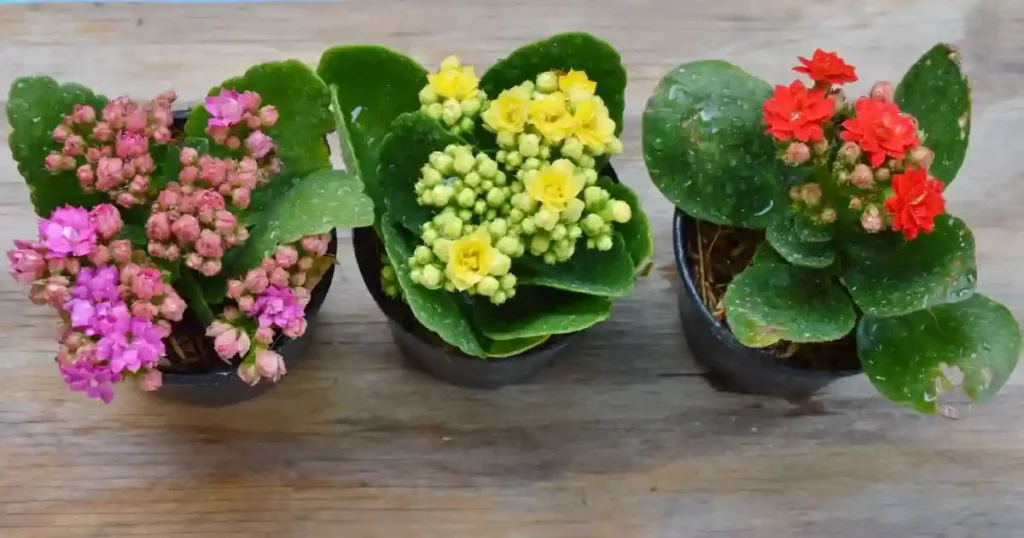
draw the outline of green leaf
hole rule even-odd
[[[772,209],[781,210],[788,205],[772,139],[766,135],[761,113],[763,102],[773,94],[769,84],[725,61],[704,60],[684,64],[664,76],[647,103],[643,118],[643,149],[647,168],[656,186],[677,207],[695,218],[717,224],[753,228],[765,228],[774,217]]]
[[[815,268],[823,268],[831,266],[835,262],[836,253],[834,248],[829,242],[812,242],[802,239],[806,235],[801,231],[809,228],[798,229],[797,221],[787,216],[780,216],[769,225],[766,236],[767,241],[774,249],[779,254],[792,264]]]
[[[199,283],[203,277],[191,269],[185,269],[181,273],[176,286],[180,291],[189,308],[193,310],[203,327],[207,327],[214,321],[215,317],[209,305],[205,299],[202,288]]]
[[[625,106],[625,90],[627,83],[627,75],[619,53],[608,43],[587,33],[570,32],[555,35],[520,48],[496,63],[482,76],[480,85],[490,99],[496,98],[502,91],[528,80],[534,81],[539,74],[549,71],[585,71],[589,79],[596,82],[596,94],[602,98],[616,124],[616,136],[622,132]]]
[[[976,271],[973,236],[963,221],[950,215],[941,215],[935,219],[934,233],[919,235],[915,240],[907,241],[897,234],[864,235],[857,240],[846,240],[843,246],[848,249],[842,279],[854,300],[864,313],[880,317],[899,316],[918,310],[942,304],[958,302],[970,297],[975,287]]]
[[[751,264],[761,264],[759,265],[775,264],[788,265],[788,262],[770,245],[768,241],[763,241],[757,247],[751,261]]]
[[[180,146],[158,146],[154,149],[164,149],[164,156],[157,161],[156,170],[152,176],[150,183],[152,191],[162,191],[170,181],[178,181],[182,167],[180,160],[181,149],[187,147],[196,149],[200,155],[209,154],[209,139],[193,137],[184,140]]]
[[[275,125],[264,130],[267,135],[275,141],[276,155],[282,162],[282,173],[272,178],[271,183],[281,177],[305,176],[316,170],[330,167],[330,153],[325,138],[334,128],[329,108],[330,97],[326,84],[305,64],[297,60],[286,60],[259,64],[251,67],[242,76],[229,79],[209,92],[211,96],[219,94],[222,88],[240,91],[253,91],[259,93],[263,105],[274,105],[279,113],[279,119]],[[202,104],[192,108],[185,128],[188,137],[206,137],[205,130],[210,116]],[[241,155],[241,149],[235,155]]]
[[[856,317],[853,305],[844,291],[826,272],[787,265],[769,263],[751,265],[737,276],[729,285],[723,299],[729,327],[742,344],[751,347],[764,347],[782,340],[794,342],[820,342],[840,339],[854,328]]]
[[[435,151],[442,151],[449,144],[465,144],[463,140],[449,132],[437,121],[421,112],[400,115],[392,125],[391,129],[381,145],[379,166],[377,171],[382,195],[387,205],[387,212],[408,229],[419,234],[422,225],[433,217],[435,209],[419,206],[414,186],[421,176],[421,168],[428,163],[430,154]]]
[[[597,184],[606,189],[614,199],[622,200],[630,206],[632,214],[630,221],[626,223],[616,223],[613,228],[622,235],[634,266],[636,275],[642,274],[648,269],[652,262],[654,253],[654,241],[649,219],[642,207],[638,196],[632,189],[621,183],[614,183],[609,178],[602,176]]]
[[[377,170],[381,145],[395,119],[402,114],[419,110],[418,92],[427,84],[427,71],[415,61],[400,53],[377,45],[335,46],[325,51],[320,59],[317,73],[328,85],[332,94],[332,109],[342,144],[342,154],[347,170],[361,179],[366,186],[366,191],[374,200],[378,216],[386,209],[378,183]]]
[[[631,293],[635,277],[634,265],[629,253],[626,249],[621,234],[614,232],[613,246],[611,250],[602,252],[595,249],[587,249],[583,238],[578,242],[575,254],[568,261],[554,264],[547,264],[540,258],[529,254],[514,260],[512,272],[517,276],[519,285],[544,286],[562,290],[608,297],[623,297]]]
[[[412,281],[410,275],[411,268],[409,261],[418,242],[408,231],[402,228],[386,213],[382,218],[380,226],[387,255],[394,268],[406,302],[417,320],[428,330],[438,335],[445,341],[469,355],[482,358],[489,354],[484,350],[488,342],[481,342],[468,318],[464,314],[456,296],[442,290],[430,290]]]
[[[116,237],[117,240],[125,239],[129,241],[133,249],[146,251],[148,244],[148,239],[144,224],[124,224],[121,230]]]
[[[858,351],[865,373],[878,390],[896,403],[927,413],[937,411],[938,387],[953,388],[946,372],[953,368],[959,369],[962,376],[961,388],[973,402],[981,403],[995,395],[1008,379],[1018,360],[1022,346],[1020,326],[1007,308],[982,295],[974,295],[962,302],[937,306],[898,317],[865,316],[858,327],[857,336]]]
[[[486,337],[496,340],[508,340],[578,332],[607,319],[611,313],[611,300],[606,297],[569,292],[545,287],[519,286],[514,298],[499,306],[492,305],[485,297],[475,300],[473,311],[475,324]]]
[[[894,97],[901,110],[915,117],[925,134],[924,145],[936,154],[929,172],[947,185],[954,180],[965,159],[968,146],[971,120],[971,89],[967,78],[960,67],[960,54],[947,44],[938,44],[922,56],[909,70],[896,88]]]
[[[503,340],[488,340],[486,346],[486,356],[489,358],[496,358],[496,359],[513,357],[543,344],[549,340],[550,335],[542,335],[532,337]]]
[[[85,194],[81,189],[74,170],[52,174],[44,168],[44,160],[51,151],[59,150],[63,146],[52,139],[52,132],[62,122],[65,115],[72,113],[75,104],[91,105],[99,113],[108,101],[104,96],[95,94],[83,86],[72,83],[61,85],[49,77],[35,76],[16,78],[11,86],[6,109],[11,131],[9,135],[9,145],[12,156],[18,164],[18,170],[27,183],[35,213],[47,219],[55,208],[65,205],[70,205],[88,208],[108,200],[102,193]]]
[[[326,169],[317,171],[298,181],[269,208],[264,217],[252,230],[249,238],[242,247],[237,259],[232,263],[226,275],[238,275],[256,266],[265,258],[273,254],[278,245],[294,242],[307,235],[328,233],[333,229],[344,229],[371,225],[374,221],[373,202],[363,192],[362,182],[342,171]]]

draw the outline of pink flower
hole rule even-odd
[[[220,258],[224,252],[221,237],[214,231],[207,229],[203,229],[195,243],[195,251],[202,256],[209,258]]]
[[[83,392],[90,398],[101,400],[105,403],[110,403],[114,395],[112,383],[120,380],[120,375],[114,373],[106,366],[96,364],[85,358],[81,358],[72,365],[60,365],[60,371],[70,389],[77,392]]]
[[[166,352],[163,340],[164,331],[150,321],[126,315],[118,317],[112,329],[99,340],[96,347],[97,357],[109,361],[110,370],[115,373],[119,373],[125,370],[136,372],[143,368],[150,368],[155,366],[160,357],[164,356]]]
[[[115,188],[123,182],[122,171],[124,164],[122,160],[117,158],[103,157],[98,161],[97,168],[97,187],[102,190],[109,190]]]
[[[261,108],[259,112],[259,116],[262,123],[267,126],[271,126],[275,125],[279,118],[277,108],[271,105],[268,105]]]
[[[222,89],[219,95],[207,97],[205,100],[204,107],[211,117],[208,121],[208,126],[229,127],[236,124],[240,121],[245,108],[240,101],[240,96],[237,91]]]
[[[15,241],[15,248],[8,251],[7,255],[12,271],[12,276],[21,284],[29,284],[43,277],[46,268],[46,262],[42,255],[34,248],[27,248],[31,244],[19,241]]]
[[[257,268],[249,271],[246,275],[244,283],[244,287],[250,292],[257,295],[264,293],[270,283],[265,271],[260,268]]]
[[[70,206],[64,206],[53,211],[51,218],[41,220],[38,225],[40,237],[48,250],[46,258],[58,258],[70,255],[77,256],[86,256],[97,242],[96,230],[90,218],[87,210]]]
[[[97,303],[104,301],[115,301],[119,299],[119,292],[118,285],[120,281],[120,275],[117,267],[109,265],[95,268],[87,267],[82,268],[76,278],[71,292],[73,297]]]
[[[256,369],[261,376],[273,382],[277,382],[281,377],[287,373],[283,357],[279,354],[268,349],[260,349],[256,355]]]
[[[153,213],[147,221],[146,226],[146,230],[147,238],[151,241],[157,241],[159,242],[166,241],[170,238],[173,228],[169,221],[168,213],[160,212],[158,213]],[[183,219],[179,219],[173,224],[177,225]]]
[[[162,294],[164,285],[162,276],[159,270],[152,268],[142,268],[138,272],[132,279],[131,288],[133,294],[140,299],[148,301]]]
[[[291,289],[287,287],[272,285],[256,298],[253,310],[249,313],[249,317],[257,317],[260,328],[275,326],[284,328],[294,319],[304,317],[304,310],[298,303]]]
[[[205,334],[209,337],[215,338],[228,331],[234,328],[231,324],[222,321],[216,320],[211,323],[211,324],[206,330]]]
[[[236,356],[244,356],[249,350],[251,343],[249,337],[245,331],[233,327],[217,335],[214,340],[214,346],[215,350],[222,359],[229,362]]]
[[[170,290],[159,305],[159,309],[160,315],[169,320],[174,321],[180,321],[187,307],[186,303],[177,294]]]
[[[90,210],[90,215],[95,225],[97,230],[104,239],[108,239],[116,235],[121,230],[123,223],[119,212],[116,207],[110,204],[101,204]]]
[[[200,237],[201,231],[201,227],[199,221],[195,216],[189,214],[185,214],[180,217],[171,225],[170,230],[178,240],[179,243],[186,244],[194,243]]]
[[[155,367],[144,372],[143,374],[139,376],[137,380],[139,388],[144,391],[151,392],[159,389],[162,385],[162,372]]]
[[[246,140],[246,145],[253,157],[257,158],[261,158],[271,152],[274,148],[273,140],[261,131],[257,130],[250,133]]]
[[[118,135],[115,145],[115,149],[116,155],[122,159],[128,159],[141,156],[148,152],[148,139],[144,136],[135,132],[123,131]],[[145,124],[143,122],[143,129]]]

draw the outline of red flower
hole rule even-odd
[[[827,53],[818,48],[810,60],[803,57],[797,57],[802,65],[792,68],[796,72],[806,74],[817,83],[836,84],[852,83],[858,80],[854,67],[848,64],[835,53]]]
[[[925,170],[918,168],[910,168],[905,173],[895,175],[892,180],[894,194],[884,201],[884,207],[891,214],[892,230],[902,231],[907,240],[915,240],[920,230],[930,234],[934,228],[934,218],[945,212],[944,199],[942,193],[944,186],[942,182],[928,175]]]
[[[843,141],[857,143],[868,155],[870,164],[876,168],[883,165],[887,156],[901,161],[907,152],[921,144],[917,134],[917,125],[913,118],[902,113],[896,104],[861,97],[856,103],[856,116],[843,122],[844,131],[839,134]]]
[[[780,85],[775,87],[774,95],[763,104],[763,116],[768,128],[767,132],[780,141],[795,139],[802,142],[816,142],[824,139],[822,124],[834,115],[835,103],[833,99],[826,97],[825,92],[820,90],[808,90],[801,81],[795,81],[788,87]]]

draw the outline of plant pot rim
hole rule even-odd
[[[677,271],[686,294],[695,298],[703,320],[710,325],[719,338],[749,350],[748,356],[774,369],[785,372],[789,375],[812,379],[831,379],[856,375],[861,373],[862,369],[813,369],[797,367],[779,360],[764,350],[745,346],[739,342],[729,328],[714,318],[696,288],[692,271],[685,248],[687,241],[686,235],[688,227],[696,224],[699,220],[685,213],[677,207],[674,212],[672,228],[672,236],[673,250]]]

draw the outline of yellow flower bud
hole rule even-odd
[[[473,168],[475,164],[475,160],[471,154],[458,154],[454,160],[453,167],[455,172],[463,176],[469,173]]]
[[[591,207],[602,203],[608,199],[608,193],[603,188],[595,186],[590,186],[583,190],[584,197],[587,207]]]
[[[544,93],[551,93],[558,90],[558,77],[554,72],[548,71],[537,76],[536,85],[537,90]]]
[[[458,218],[465,222],[473,221],[473,214],[472,210],[468,209],[460,209],[458,213]]]
[[[534,216],[534,220],[537,226],[542,229],[550,231],[554,228],[558,221],[559,217],[558,213],[546,207],[542,207]]]
[[[588,235],[596,235],[600,233],[604,225],[604,221],[600,216],[595,213],[589,213],[581,222],[581,227],[586,231]]]
[[[558,258],[554,251],[548,251],[543,254],[542,259],[546,264],[552,265],[558,262]]]
[[[574,241],[581,237],[583,233],[582,228],[577,224],[571,224],[568,230],[568,236],[570,240]]]
[[[437,94],[429,84],[421,89],[418,95],[421,105],[429,105],[437,102],[438,98]]]
[[[507,235],[498,240],[496,247],[501,253],[511,257],[517,255],[521,246],[521,242],[517,238]]]
[[[631,218],[631,207],[625,202],[620,200],[616,200],[611,203],[611,210],[613,221],[620,223],[627,223]]]
[[[592,168],[586,168],[588,169],[583,169],[582,173],[585,181],[585,184],[589,186],[595,185],[598,179],[598,175],[597,171]]]
[[[510,273],[502,276],[499,281],[500,287],[507,292],[513,290],[517,283],[517,277]]]
[[[410,278],[413,282],[418,284],[422,282],[422,268],[417,267],[410,269]]]
[[[491,276],[485,276],[477,284],[475,290],[479,295],[490,296],[499,290],[500,285],[497,279]]]
[[[509,167],[515,168],[520,166],[523,162],[523,158],[521,154],[516,151],[510,151],[506,157],[506,162]]]
[[[608,142],[606,148],[606,152],[610,155],[616,155],[622,153],[623,149],[623,145],[621,141],[617,138],[613,137]]]
[[[462,114],[461,106],[457,100],[453,99],[448,99],[443,103],[442,121],[449,126],[454,125],[461,118]]]
[[[554,240],[560,240],[566,237],[568,232],[564,224],[559,223],[555,225],[551,232],[551,238]]]
[[[531,253],[535,255],[540,255],[547,251],[550,247],[550,237],[545,233],[538,233],[532,236],[530,246]]]
[[[432,249],[432,253],[442,262],[447,263],[452,242],[450,239],[440,238],[433,242]]]
[[[419,205],[424,206],[430,206],[434,205],[432,191],[423,191],[420,195],[418,199]]]
[[[499,171],[494,175],[492,180],[494,184],[498,186],[502,186],[506,184],[506,175],[502,172]]]
[[[440,287],[442,282],[442,274],[439,268],[432,264],[423,266],[422,270],[420,284],[429,289],[436,289]]]
[[[393,267],[390,265],[384,265],[381,270],[381,278],[385,281],[394,281],[396,278],[396,274]]]
[[[430,263],[433,259],[433,255],[430,248],[424,245],[418,245],[414,251],[414,257],[416,262],[421,265],[425,265]]]
[[[461,219],[451,219],[446,222],[442,230],[445,237],[452,239],[458,239],[462,234],[463,223]]]
[[[496,141],[499,147],[507,149],[513,149],[517,147],[517,137],[515,132],[511,131],[499,131],[496,137]]]
[[[459,122],[457,126],[461,132],[470,132],[474,130],[475,124],[472,118],[467,116],[463,115]]]
[[[532,217],[525,217],[521,223],[521,227],[524,234],[529,235],[534,234],[537,230],[536,223]]]
[[[612,239],[610,235],[602,235],[596,239],[595,243],[597,250],[602,251],[607,251],[612,249],[613,243]]]
[[[481,104],[478,99],[469,99],[460,102],[461,109],[463,114],[468,116],[472,116],[476,114],[480,111]]]
[[[489,159],[480,163],[478,159],[477,171],[482,178],[493,179],[498,171],[498,164],[493,160]]]
[[[525,160],[522,166],[523,170],[538,170],[542,164],[540,160],[534,157],[532,157]]]
[[[470,172],[464,176],[463,180],[465,185],[468,187],[474,188],[480,185],[481,179],[480,175],[475,172]]]
[[[573,198],[568,201],[564,210],[559,214],[562,221],[570,223],[575,223],[580,219],[585,208],[585,203],[581,200],[577,198]]]
[[[449,55],[443,59],[440,65],[440,70],[445,71],[458,69],[461,67],[461,63],[460,58],[456,55]]]
[[[426,245],[431,246],[437,241],[440,236],[436,229],[431,228],[426,230],[422,233],[421,238]]]
[[[472,207],[476,200],[476,194],[472,188],[466,187],[459,192],[457,196],[457,202],[460,206],[465,207]]]
[[[559,261],[566,261],[570,259],[575,252],[575,243],[567,240],[562,240],[555,244],[553,251]]]
[[[487,204],[493,207],[499,207],[504,203],[505,199],[505,194],[501,189],[497,188],[492,188],[487,192],[486,199]]]
[[[584,168],[594,168],[596,165],[596,161],[592,156],[584,154],[577,161],[580,166]]]
[[[441,121],[444,111],[443,106],[439,103],[435,102],[425,107],[424,111],[427,115],[436,120]]]
[[[476,215],[482,215],[486,212],[488,208],[487,203],[483,200],[476,200],[473,207],[473,210]]]
[[[441,173],[433,167],[429,165],[426,165],[421,169],[423,182],[426,187],[433,187],[441,183],[443,177]]]
[[[492,303],[499,306],[507,301],[509,297],[504,291],[499,290],[492,295],[490,299]]]
[[[453,158],[442,152],[438,152],[434,151],[429,157],[429,161],[432,167],[439,172],[442,176],[451,173],[453,164]]]
[[[577,137],[568,137],[561,148],[561,154],[566,157],[570,158],[577,161],[583,156],[584,146],[582,142]]]
[[[540,146],[541,140],[539,136],[532,134],[524,134],[519,136],[518,141],[518,147],[520,154],[527,158],[539,156],[540,151]]]
[[[496,251],[491,265],[489,271],[491,275],[501,276],[509,272],[511,265],[511,258],[500,251]]]

